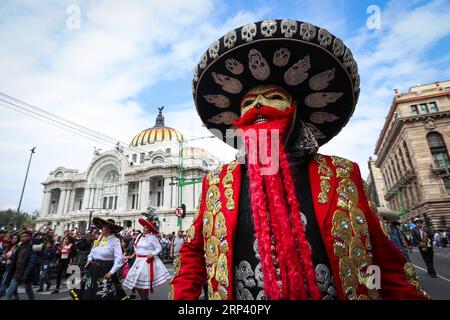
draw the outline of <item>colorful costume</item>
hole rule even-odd
[[[95,216],[93,223],[100,229],[104,226],[108,226],[112,233],[106,237],[101,235],[99,239],[95,240],[88,258],[90,262],[87,276],[85,281],[85,287],[79,292],[76,290],[71,290],[71,296],[76,300],[126,300],[128,297],[122,287],[117,274],[123,263],[123,256],[120,239],[116,236],[123,228],[117,225],[113,219],[104,220]],[[109,273],[113,275],[108,279],[104,277]]]
[[[318,154],[317,149],[338,133],[351,117],[359,94],[359,80],[358,69],[350,51],[341,41],[326,30],[307,23],[290,20],[268,20],[250,24],[231,31],[210,46],[195,70],[193,88],[197,110],[205,125],[217,136],[229,137],[229,128],[239,129],[246,162],[235,161],[211,171],[203,180],[201,200],[193,224],[187,232],[188,238],[177,257],[170,295],[174,299],[198,299],[203,284],[208,283],[208,299],[426,299],[413,268],[383,233],[377,216],[371,207],[357,164],[343,158]],[[381,287],[373,286],[373,265],[380,267]],[[260,156],[265,152],[269,154],[268,162]]]
[[[136,258],[125,279],[123,285],[131,289],[135,288],[140,289],[149,289],[153,293],[153,288],[159,286],[172,278],[168,271],[161,260],[158,256],[162,249],[159,239],[155,234],[148,233],[139,235],[134,244]],[[150,226],[151,224],[144,219],[138,219],[141,224]],[[156,234],[157,230],[153,229]],[[152,257],[149,259],[149,254]]]

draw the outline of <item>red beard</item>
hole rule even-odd
[[[289,129],[292,122],[295,107],[293,104],[288,110],[284,111],[279,110],[272,107],[264,106],[258,108],[254,108],[250,110],[238,119],[233,121],[233,125],[237,128],[245,131],[249,129],[253,129],[257,130],[260,129],[275,130],[273,129],[279,130],[282,139],[286,138]],[[265,118],[268,120],[260,123],[255,123],[258,118]]]
[[[318,288],[311,257],[311,250],[305,234],[305,227],[301,219],[300,210],[295,191],[295,187],[284,147],[282,143],[286,139],[293,117],[294,105],[286,111],[264,106],[258,109],[254,108],[250,110],[243,116],[233,123],[236,128],[241,129],[249,161],[248,168],[253,221],[254,221],[255,235],[258,240],[264,279],[264,289],[267,299],[320,299],[321,295]],[[267,166],[260,161],[260,152],[262,148],[269,152],[271,157],[278,156],[277,162],[282,170],[276,170],[273,174],[264,174],[262,169]],[[278,140],[274,140],[271,134],[265,135],[259,134],[261,128],[273,133],[273,129],[279,131]],[[247,136],[246,132],[251,129],[257,132],[256,136]],[[267,118],[265,122],[256,122],[260,117]],[[272,143],[276,143],[276,149],[272,150]],[[275,156],[272,151],[278,152]]]

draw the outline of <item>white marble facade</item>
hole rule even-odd
[[[160,219],[160,232],[167,233],[178,230],[175,210],[178,205],[178,187],[175,183],[178,177],[180,141],[185,139],[177,130],[165,126],[161,111],[155,127],[139,132],[128,147],[118,146],[112,150],[101,152],[95,150],[93,158],[85,172],[59,167],[49,173],[44,185],[42,205],[36,228],[50,226],[61,234],[64,230],[76,228],[82,232],[86,230],[91,212],[93,217],[111,218],[124,227],[129,220],[133,228],[142,229],[137,221],[151,207],[156,209],[156,213]],[[185,170],[185,178],[202,178],[210,170],[221,164],[220,160],[202,148],[189,147],[184,141],[183,155],[183,166]],[[183,221],[182,229],[186,230],[192,222],[201,191],[201,183],[184,186],[182,196],[187,209],[187,214]]]

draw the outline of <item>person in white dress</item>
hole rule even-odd
[[[147,300],[148,298],[149,292],[153,293],[153,288],[159,286],[172,278],[165,266],[158,256],[162,249],[160,242],[157,236],[158,231],[153,222],[148,221],[142,218],[138,221],[143,227],[143,233],[137,237],[134,243],[134,248],[135,252],[130,258],[136,257],[135,261],[129,271],[123,283],[124,286],[130,289],[135,288],[142,300]]]

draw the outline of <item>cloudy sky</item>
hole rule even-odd
[[[362,0],[348,1],[332,0],[284,1],[150,0],[46,1],[2,0],[0,4],[0,92],[14,97],[122,141],[130,141],[139,130],[153,126],[158,106],[165,105],[166,125],[177,128],[189,138],[211,135],[201,125],[193,104],[191,93],[192,70],[209,44],[229,30],[250,22],[271,18],[289,18],[309,22],[328,29],[343,40],[351,48],[358,63],[362,81],[360,99],[353,118],[339,135],[319,151],[349,158],[359,163],[365,177],[368,173],[367,161],[373,150],[393,96],[393,90],[407,91],[412,85],[450,79],[450,1],[368,1]],[[37,153],[33,159],[22,208],[29,212],[40,208],[42,196],[42,182],[50,171],[60,165],[84,171],[92,158],[94,146],[106,150],[107,146],[65,131],[0,105],[0,208],[17,207],[27,164],[30,148],[37,145]],[[200,144],[227,161],[233,157],[232,150],[220,142],[200,140]],[[381,24],[369,29],[367,22],[379,8]]]

